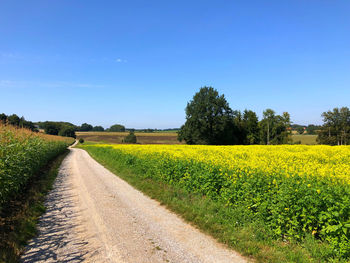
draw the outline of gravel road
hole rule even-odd
[[[106,169],[90,157],[84,150],[72,148],[70,153],[63,162],[53,190],[49,194],[46,202],[47,210],[40,220],[38,236],[30,242],[22,258],[22,262],[128,262],[132,263],[181,262],[246,262],[246,260],[237,253],[219,244],[212,238],[202,233],[162,206],[156,201],[149,198]]]

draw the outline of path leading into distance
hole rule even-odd
[[[218,243],[212,238],[202,233],[162,206],[156,201],[149,198],[106,169],[90,157],[86,151],[80,149],[72,148],[60,167],[60,171],[54,185],[54,189],[49,193],[46,203],[47,211],[40,219],[39,226],[39,235],[30,242],[22,258],[22,262],[119,262],[142,263],[172,262],[176,263],[185,262],[231,262],[246,262],[246,260],[237,253]]]

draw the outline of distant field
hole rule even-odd
[[[143,144],[184,144],[177,141],[177,132],[156,132],[152,133],[136,132],[137,139],[138,143]],[[82,138],[86,141],[96,142],[115,143],[117,144],[122,143],[123,138],[128,135],[128,132],[76,132],[77,137],[78,139]],[[317,135],[305,135],[293,134],[292,137],[293,142],[301,141],[301,144],[312,145],[317,144],[316,141]]]
[[[318,135],[305,135],[293,134],[292,137],[293,142],[301,141],[301,144],[312,145],[317,144],[316,140],[317,136]]]
[[[141,144],[182,144],[177,139],[177,133],[173,132],[160,132],[150,133],[136,132],[135,134],[137,138],[137,142]],[[115,144],[121,143],[124,138],[128,135],[128,132],[76,132],[77,137],[78,139],[82,138],[86,141],[96,142],[117,143]]]

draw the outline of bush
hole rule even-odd
[[[79,143],[83,144],[84,143],[84,139],[82,138],[80,138],[79,141]]]
[[[124,139],[123,142],[126,143],[136,143],[137,141],[136,134],[135,136],[134,132],[130,132]]]

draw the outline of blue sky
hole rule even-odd
[[[278,113],[289,111],[293,122],[303,124],[322,123],[321,113],[334,107],[350,106],[350,1],[300,0],[265,0],[167,1],[139,1],[35,0],[31,1],[1,0],[0,8],[0,112],[15,113],[33,121],[46,120],[63,120],[78,124],[86,122],[107,127],[115,123],[137,128],[158,128],[179,127],[185,120],[184,107],[201,86],[212,86],[225,95],[232,109],[253,109],[260,117],[264,109],[271,108]]]

